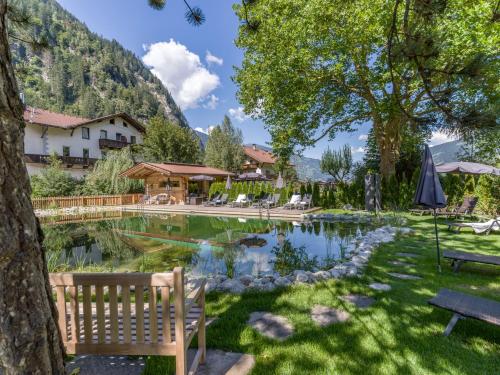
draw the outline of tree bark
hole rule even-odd
[[[43,237],[38,220],[34,214],[30,198],[31,192],[28,175],[24,161],[24,134],[23,111],[12,66],[6,23],[7,0],[0,0],[0,364],[4,374],[64,374],[63,347],[57,324],[57,314],[48,280],[48,275],[42,243]]]
[[[380,172],[385,179],[396,173],[396,162],[398,162],[401,143],[401,128],[404,122],[404,118],[397,115],[385,121],[374,121],[374,130],[380,153]]]

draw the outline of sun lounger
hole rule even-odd
[[[209,206],[214,205],[214,204],[221,196],[220,194],[216,194],[212,197],[213,198],[209,200],[204,203],[204,206]]]
[[[462,264],[466,262],[470,262],[487,264],[496,265],[500,266],[500,256],[486,255],[481,254],[458,251],[443,251],[443,258],[451,259],[454,272],[458,272]]]
[[[258,208],[262,207],[265,202],[269,199],[269,194],[264,194],[262,197],[256,200],[254,200],[254,202],[252,206],[254,208]]]
[[[285,209],[291,209],[289,210],[296,208],[296,207],[301,201],[301,196],[299,195],[292,195],[288,203],[287,203],[282,207]]]
[[[246,202],[246,195],[244,194],[239,194],[236,199],[237,200],[232,201],[230,204],[231,207],[243,207],[243,206]]]
[[[459,319],[471,318],[475,319],[499,326],[500,326],[500,302],[495,301],[447,289],[441,289],[435,297],[428,301],[429,304],[444,309],[448,310],[454,313],[444,332],[444,336],[448,336],[451,332]]]
[[[492,230],[496,231],[500,231],[500,217],[481,223],[472,223],[454,222],[450,222],[446,223],[448,226],[448,231],[454,229],[454,233],[459,233],[461,228],[472,228],[476,234],[485,233],[487,236]]]
[[[263,203],[263,207],[269,209],[278,205],[280,198],[281,194],[277,193],[278,194],[274,194]]]
[[[295,206],[299,209],[305,210],[307,208],[311,208],[312,204],[312,196],[310,195],[305,195],[304,198]]]
[[[454,217],[456,218],[461,217],[468,216],[472,217],[473,213],[478,201],[478,197],[465,197],[462,205],[455,210],[451,211],[444,211],[436,212],[437,216]]]
[[[229,194],[225,193],[218,199],[212,204],[215,206],[221,206],[227,204],[228,200],[228,198]]]

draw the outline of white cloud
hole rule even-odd
[[[362,141],[366,141],[368,139],[368,135],[366,134],[361,134],[358,136],[358,140]]]
[[[205,128],[197,127],[193,129],[197,131],[208,135],[215,127],[216,126],[210,126],[207,128]]]
[[[457,137],[450,135],[447,134],[441,131],[435,131],[434,133],[433,131],[429,144],[432,146],[430,147],[434,146],[448,142],[453,141],[458,139]]]
[[[366,148],[364,147],[351,147],[351,153],[353,154],[357,154],[359,153],[364,154],[366,152]]]
[[[203,108],[213,110],[217,107],[219,100],[220,99],[216,96],[212,94],[207,98],[207,99],[203,105]]]
[[[181,109],[195,108],[208,97],[210,93],[220,85],[220,81],[219,76],[207,70],[200,60],[200,57],[194,53],[189,51],[187,47],[171,39],[169,42],[159,42],[144,46],[146,53],[143,58],[144,63],[150,67],[153,74],[158,77],[171,93],[174,99]]]
[[[244,113],[244,110],[241,106],[237,108],[230,108],[228,111],[229,115],[234,118],[240,122],[242,122],[250,117]]]
[[[221,66],[223,65],[223,59],[218,57],[214,55],[209,51],[207,50],[205,59],[208,64],[210,65],[215,64]]]

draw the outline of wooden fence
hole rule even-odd
[[[38,209],[61,208],[92,206],[113,206],[134,204],[138,203],[142,194],[127,194],[123,195],[109,195],[87,196],[50,197],[38,198],[32,198],[33,209]]]

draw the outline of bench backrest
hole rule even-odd
[[[62,273],[50,274],[50,284],[55,290],[57,310],[59,314],[58,323],[62,336],[62,340],[68,354],[90,353],[103,354],[167,354],[168,348],[175,339],[171,329],[180,322],[184,322],[184,275],[182,267],[177,267],[172,273]],[[175,304],[174,312],[171,317],[171,299]]]

